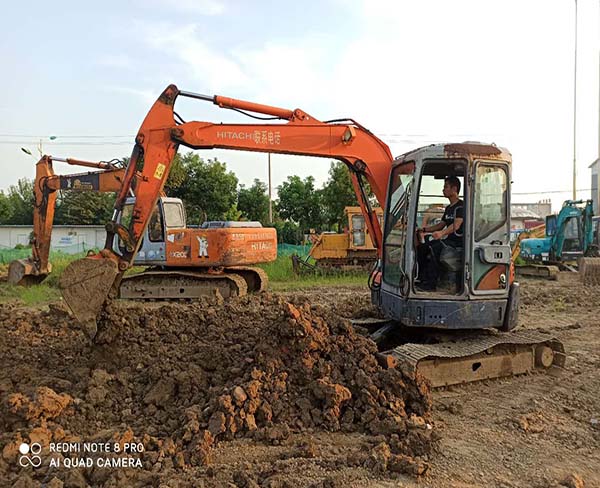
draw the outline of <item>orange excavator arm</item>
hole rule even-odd
[[[41,282],[51,271],[49,257],[57,190],[91,191],[102,192],[116,192],[120,190],[125,172],[124,168],[109,162],[90,162],[69,158],[65,159],[44,155],[36,165],[36,174],[34,186],[33,237],[31,241],[32,249],[32,256],[28,259],[13,261],[9,267],[9,283],[25,286]],[[53,161],[58,161],[73,165],[100,169],[101,171],[64,175],[55,175],[53,167]]]
[[[123,272],[132,264],[153,210],[169,174],[170,167],[180,145],[195,149],[219,148],[260,152],[313,156],[341,160],[349,167],[353,185],[370,234],[380,256],[382,248],[382,231],[376,214],[372,209],[364,188],[364,179],[368,182],[380,205],[385,208],[385,199],[393,158],[387,145],[365,128],[350,118],[321,122],[300,109],[291,110],[218,96],[208,96],[179,90],[175,85],[170,85],[163,92],[147,114],[136,137],[136,141],[115,206],[115,218],[107,224],[107,239],[105,247],[97,256],[71,264],[63,273],[61,284],[63,297],[81,323],[93,322],[113,284],[118,284]],[[227,124],[207,122],[183,122],[174,110],[174,103],[179,96],[212,102],[222,108],[231,109],[261,119],[249,113],[267,115],[262,120],[279,121],[251,124]],[[116,217],[130,194],[136,171],[140,172],[134,192],[135,200],[131,222],[127,229],[117,222]],[[121,257],[111,249],[116,234],[125,244],[125,251]]]
[[[168,176],[170,167],[180,144],[193,149],[208,149],[217,148],[334,158],[345,162],[350,170],[354,187],[368,227],[377,249],[381,252],[382,232],[377,217],[372,210],[363,186],[363,178],[368,181],[380,205],[385,208],[385,196],[393,158],[387,145],[366,129],[351,119],[321,122],[299,109],[290,110],[218,96],[206,96],[178,90],[174,85],[170,85],[156,101],[144,120],[136,138],[136,143],[123,185],[115,203],[116,210],[120,210],[130,192],[130,182],[139,161],[143,157],[143,167],[135,194],[136,198],[131,227],[127,229],[131,251],[123,258],[131,264],[152,211]],[[212,102],[219,107],[264,114],[288,123],[237,124],[219,124],[208,122],[189,122],[177,123],[175,119],[174,104],[178,95]],[[113,222],[115,234],[118,225]]]

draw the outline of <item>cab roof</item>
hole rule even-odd
[[[512,163],[512,157],[509,151],[492,143],[491,144],[474,141],[467,141],[460,143],[439,143],[421,147],[410,151],[395,158],[394,165],[418,159],[434,159],[461,158],[469,160],[482,159],[495,159]]]

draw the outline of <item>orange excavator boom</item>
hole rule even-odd
[[[221,148],[238,150],[334,158],[343,161],[350,170],[351,178],[367,227],[380,257],[382,248],[382,231],[376,214],[371,207],[364,188],[364,179],[368,182],[380,205],[385,210],[385,199],[393,158],[387,145],[361,125],[351,119],[320,121],[299,109],[291,110],[218,96],[210,96],[181,91],[173,84],[165,89],[147,114],[136,137],[136,142],[115,203],[115,217],[107,225],[107,239],[105,247],[98,255],[71,264],[60,277],[63,297],[81,323],[95,322],[95,318],[113,285],[117,285],[124,271],[131,266],[154,208],[168,176],[171,165],[180,144],[195,149]],[[211,102],[221,107],[244,113],[252,112],[269,116],[269,120],[278,119],[281,121],[250,124],[220,124],[209,122],[183,122],[173,109],[178,95]],[[134,192],[135,201],[130,224],[126,229],[116,219],[131,192],[136,170],[140,173]],[[115,234],[125,243],[123,255],[118,255],[112,250]]]

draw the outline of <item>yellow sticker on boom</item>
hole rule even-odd
[[[161,179],[165,171],[166,167],[164,164],[160,163],[159,163],[156,168],[154,175],[154,178],[159,179]]]

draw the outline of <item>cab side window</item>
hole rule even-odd
[[[159,211],[158,207],[154,209],[149,222],[148,227],[149,240],[152,242],[160,242],[164,241],[163,232],[163,225],[161,213]]]

